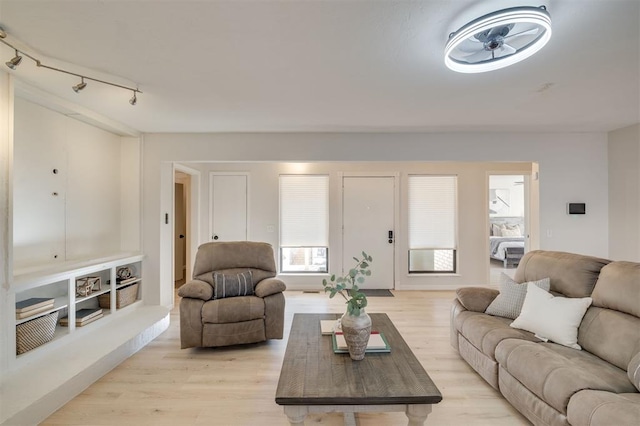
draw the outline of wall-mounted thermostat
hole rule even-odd
[[[586,214],[586,204],[584,203],[567,203],[567,213],[570,214]]]

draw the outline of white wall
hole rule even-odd
[[[275,161],[317,162],[330,161],[350,161],[439,162],[444,161],[467,162],[538,162],[540,171],[540,248],[568,251],[606,257],[608,253],[608,228],[601,225],[608,222],[607,138],[605,134],[559,133],[524,134],[506,133],[484,134],[460,133],[438,134],[374,134],[275,133],[271,134],[149,134],[145,136],[144,153],[144,245],[149,267],[144,275],[161,284],[158,302],[169,304],[172,296],[170,271],[161,273],[152,265],[170,264],[171,260],[164,246],[172,242],[164,232],[163,213],[171,211],[171,185],[161,185],[166,162],[191,162],[214,161],[220,162]],[[461,199],[477,199],[477,203],[486,206],[485,191],[487,179],[485,175],[481,190],[475,191],[473,186],[464,186],[459,195]],[[591,206],[588,214],[580,218],[569,217],[566,213],[566,202],[580,200]],[[475,228],[460,230],[485,243],[484,224],[480,230]],[[463,284],[459,278],[452,286],[487,280],[484,274],[480,276],[465,276]],[[479,253],[467,252],[466,256],[473,256],[485,263],[485,252]],[[441,279],[441,283],[448,284],[451,280]]]
[[[14,172],[14,235],[14,268],[20,268],[102,256],[121,252],[121,216],[138,218],[139,210],[139,152],[136,138],[124,138],[66,116],[21,98],[15,98]],[[131,248],[140,242],[140,234],[126,239],[126,247]],[[129,203],[130,211],[121,211],[121,193],[122,189]],[[120,188],[123,175],[126,179],[126,188]],[[133,232],[140,230],[138,226],[133,226]]]
[[[617,260],[626,260],[640,262],[640,123],[625,128],[610,132],[608,149],[609,161],[609,206],[610,258]]]
[[[484,279],[488,257],[481,256],[488,247],[488,241],[481,236],[487,222],[486,203],[483,196],[486,192],[486,177],[489,171],[501,170],[531,173],[531,165],[527,163],[449,162],[359,162],[271,163],[208,163],[199,168],[205,172],[249,172],[249,240],[269,242],[277,250],[279,243],[279,174],[326,174],[330,177],[329,262],[331,272],[340,273],[344,267],[341,263],[343,258],[342,247],[342,174],[358,173],[384,174],[395,173],[399,174],[396,184],[400,190],[397,205],[399,229],[395,229],[396,241],[396,264],[395,289],[437,288],[444,280],[452,285],[468,285],[472,276],[477,283],[486,284]],[[428,274],[408,274],[408,224],[407,178],[408,174],[453,174],[458,176],[459,206],[459,271],[457,276]],[[213,231],[209,227],[209,180],[205,179],[201,194],[201,242],[211,241]],[[313,288],[317,290],[322,279],[309,274],[287,276],[286,281],[291,289]],[[358,252],[345,256],[348,260]]]
[[[12,250],[11,243],[12,239],[11,202],[12,157],[13,113],[13,90],[9,74],[0,70],[0,260],[0,328],[7,324],[11,324],[15,321],[13,300],[9,293],[10,281],[12,274]],[[10,356],[15,350],[12,346],[11,334],[1,330],[0,335],[0,381],[3,380],[9,369]]]
[[[504,189],[508,190],[509,194],[508,206],[498,214],[490,214],[490,216],[500,217],[498,216],[520,217],[524,216],[525,211],[524,188],[524,176],[520,175],[494,175],[490,176],[489,189]]]

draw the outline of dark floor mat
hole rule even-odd
[[[360,289],[360,291],[366,295],[368,297],[394,297],[390,290],[384,289]]]

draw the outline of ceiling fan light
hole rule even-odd
[[[16,49],[15,52],[15,56],[11,60],[6,62],[6,66],[13,70],[18,66],[19,66],[22,61],[22,56],[20,56],[18,51]]]
[[[518,7],[510,8],[491,13],[468,23],[455,32],[450,34],[449,39],[445,47],[445,65],[452,70],[463,73],[477,73],[495,70],[509,66],[521,61],[533,55],[545,46],[551,37],[551,18],[545,7]],[[462,53],[459,49],[460,45],[466,41],[481,43],[479,35],[488,35],[494,38],[482,44],[478,44],[477,54],[484,51],[491,52],[491,57],[481,60],[468,62],[464,60]],[[518,48],[514,48],[514,53],[504,54],[504,48],[499,57],[495,57],[494,50],[502,49],[503,43],[507,38],[514,37],[518,35],[529,35],[533,30],[540,33],[532,41]],[[533,27],[521,33],[507,34],[519,24],[528,25]],[[496,30],[506,29],[506,34],[492,34]]]

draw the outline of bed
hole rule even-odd
[[[524,228],[522,217],[491,217],[490,222],[489,252],[491,259],[502,261],[505,268],[517,266],[520,259],[524,254],[525,239],[523,233]]]

